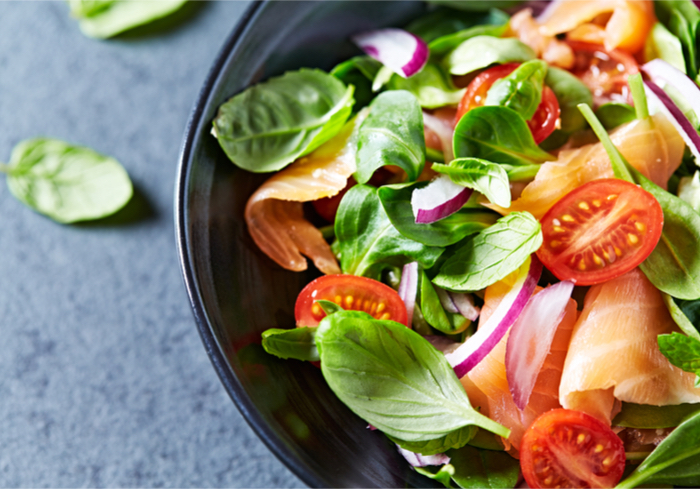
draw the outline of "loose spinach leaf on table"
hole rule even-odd
[[[486,25],[495,25],[499,26],[507,24],[510,18],[506,13],[500,10],[492,8],[485,12],[481,13],[467,12],[453,9],[441,6],[411,22],[405,29],[422,38],[426,43],[430,43],[434,40],[439,38],[445,36],[477,26]]]
[[[458,104],[466,89],[459,89],[454,86],[449,75],[443,71],[441,67],[433,63],[428,62],[420,72],[409,78],[404,78],[396,74],[392,75],[387,84],[387,89],[392,90],[406,90],[415,96],[420,106],[429,109]]]
[[[548,64],[538,58],[522,64],[510,74],[496,81],[488,91],[484,105],[489,106],[501,106],[509,108],[517,112],[526,120],[532,119],[542,100],[542,93],[544,82],[548,69]]]
[[[375,98],[370,107],[370,113],[359,128],[358,139],[356,180],[362,184],[368,182],[376,169],[386,165],[394,165],[403,169],[411,181],[415,181],[422,171],[425,163],[425,142],[422,110],[415,96],[404,90],[392,90],[381,94]]]
[[[407,450],[424,455],[431,455],[443,453],[450,449],[454,449],[463,447],[471,440],[478,429],[477,426],[470,425],[449,433],[442,437],[427,441],[409,442],[395,438],[388,437],[398,445]]]
[[[684,57],[682,44],[678,38],[674,35],[661,23],[657,22],[653,27],[647,38],[644,49],[644,59],[649,60],[659,58],[667,62],[684,73],[686,73],[686,65]]]
[[[318,361],[319,357],[315,341],[316,327],[300,327],[292,329],[268,329],[262,333],[262,345],[266,352],[283,359],[287,359],[291,358],[304,361]]]
[[[419,294],[420,302],[420,309],[425,320],[428,324],[439,331],[449,335],[460,333],[466,329],[472,323],[460,314],[455,314],[445,310],[440,300],[438,293],[431,282],[425,271],[420,270],[420,290]]]
[[[454,75],[462,75],[470,73],[476,70],[485,68],[495,63],[522,62],[536,58],[534,51],[529,47],[515,38],[499,38],[487,35],[481,35],[466,40],[446,55],[444,62],[450,73]]]
[[[541,245],[543,240],[540,225],[531,214],[524,212],[514,212],[499,219],[497,223],[469,239],[450,256],[440,268],[439,274],[433,279],[433,283],[448,290],[463,291],[471,291],[480,290],[502,279],[522,265]]]
[[[401,324],[392,321],[376,320],[364,312],[343,311],[324,318],[318,328],[316,342],[320,353],[322,373],[333,392],[356,414],[391,437],[410,442],[419,442],[437,439],[468,426],[478,426],[503,436],[508,436],[509,430],[473,409],[462,385],[442,353],[437,350],[422,336]]]
[[[593,105],[593,99],[590,89],[577,77],[566,70],[550,66],[545,79],[545,84],[552,89],[558,101],[561,112],[560,116],[561,126],[559,130],[567,134],[577,131],[584,128],[586,124],[585,120],[578,109],[578,105],[582,103]]]
[[[457,158],[448,165],[440,164],[434,164],[432,167],[435,172],[446,174],[455,183],[478,191],[486,196],[491,202],[507,209],[511,203],[510,183],[507,171],[503,166],[484,160],[476,158]]]
[[[243,169],[254,172],[270,172],[280,170],[299,157],[312,151],[338,133],[352,112],[353,102],[353,86],[347,87],[336,77],[316,69],[301,69],[268,80],[248,88],[221,105],[217,116],[213,122],[214,133],[224,151],[232,162]]]
[[[340,255],[341,270],[345,273],[364,276],[376,279],[380,278],[382,270],[392,266],[399,267],[416,260],[423,268],[431,268],[443,252],[441,247],[428,246],[401,235],[392,224],[382,206],[375,188],[364,185],[358,185],[351,188],[344,196],[338,209],[335,224],[336,244],[334,248]]]
[[[488,488],[498,489],[515,487],[518,480],[520,466],[519,461],[503,451],[483,450],[468,446],[455,450],[451,450],[445,454],[451,458],[450,463],[454,468],[453,481],[461,488],[467,489]]]
[[[619,102],[610,102],[600,106],[595,112],[595,114],[606,130],[611,130],[618,126],[636,119],[635,109],[631,106],[627,104]]]
[[[380,62],[368,56],[356,56],[339,64],[332,69],[330,74],[342,81],[347,86],[351,85],[354,86],[354,95],[355,103],[352,111],[356,112],[368,105],[372,101],[376,94],[372,91],[372,82],[383,65]]]
[[[133,195],[133,187],[127,173],[116,159],[97,153],[89,148],[71,145],[59,140],[47,138],[37,138],[20,142],[13,150],[9,165],[1,168],[7,175],[7,184],[12,194],[26,205],[58,222],[67,223],[103,218],[112,214],[123,208]]]
[[[686,419],[700,410],[700,404],[684,404],[664,406],[655,406],[629,403],[623,402],[620,413],[616,415],[612,422],[612,426],[619,426],[643,429],[659,429],[676,427]]]
[[[479,25],[443,36],[437,38],[430,42],[428,46],[430,50],[431,56],[439,59],[456,48],[462,43],[469,39],[479,36],[486,36],[501,37],[507,31],[508,25],[505,23],[501,25]]]

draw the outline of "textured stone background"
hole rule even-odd
[[[248,2],[212,2],[199,4],[178,22],[104,42],[83,37],[64,2],[0,1],[0,161],[8,161],[12,147],[20,140],[44,134],[87,146],[118,158],[130,173],[138,194],[130,206],[115,217],[94,224],[62,226],[35,213],[15,200],[3,184],[0,192],[0,487],[293,487],[304,486],[267,449],[247,425],[223,389],[202,346],[188,304],[176,256],[172,206],[178,156],[185,125],[197,93],[220,46],[246,8]]]

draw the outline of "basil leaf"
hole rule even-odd
[[[681,486],[697,487],[700,483],[700,446],[697,442],[700,438],[700,413],[697,413],[682,423],[666,438],[652,452],[636,469],[631,475],[618,484],[617,488],[630,488],[637,487],[642,484],[670,484]]]
[[[433,283],[448,290],[463,291],[473,291],[480,290],[502,279],[522,265],[528,257],[540,247],[543,240],[540,225],[531,214],[524,212],[514,212],[499,219],[497,223],[470,239],[450,256],[441,267],[438,275],[433,279]]]
[[[700,334],[694,324],[689,319],[685,312],[674,300],[669,294],[662,293],[663,300],[666,305],[669,312],[676,323],[685,334],[700,341]],[[690,310],[694,312],[699,305],[700,307],[700,301],[680,301],[687,305]],[[697,315],[693,317],[697,320]]]
[[[458,47],[463,42],[474,37],[483,35],[495,37],[501,37],[508,29],[507,19],[505,23],[497,25],[479,25],[443,36],[435,39],[428,44],[431,56],[441,57]]]
[[[659,429],[675,427],[683,422],[687,418],[700,410],[700,403],[696,404],[685,404],[662,406],[655,406],[622,402],[622,407],[620,413],[612,420],[612,425],[642,429]]]
[[[455,450],[451,450],[447,454],[451,458],[450,463],[455,469],[452,479],[459,487],[471,489],[484,488],[514,488],[518,480],[520,466],[519,461],[502,451],[482,450],[469,446]]]
[[[420,295],[420,308],[425,321],[434,328],[446,334],[458,334],[466,329],[472,323],[462,315],[451,313],[445,310],[436,291],[426,273],[421,270]]]
[[[449,165],[435,164],[432,167],[434,171],[448,175],[453,182],[459,185],[474,189],[483,194],[493,203],[505,208],[510,207],[511,201],[510,183],[507,172],[501,165],[477,158],[459,158],[452,161]]]
[[[554,160],[553,156],[538,147],[526,122],[518,113],[506,107],[494,106],[476,107],[469,111],[463,116],[455,128],[453,143],[455,158],[472,157],[494,162],[516,165],[523,165],[534,164]]]
[[[644,59],[649,60],[659,58],[667,62],[684,73],[686,73],[686,66],[681,41],[674,35],[661,23],[657,22],[653,27],[647,38],[644,49]]]
[[[71,15],[79,20],[80,29],[86,36],[103,39],[111,37],[131,29],[151,22],[169,15],[178,10],[185,4],[186,0],[133,1],[108,0],[68,0]]]
[[[305,361],[319,361],[319,356],[315,341],[317,327],[299,327],[292,329],[278,329],[274,328],[266,330],[262,334],[262,345],[266,352],[283,359],[293,359]]]
[[[532,119],[541,102],[544,80],[548,70],[548,64],[541,60],[535,59],[522,64],[510,74],[496,81],[488,91],[484,105],[489,106],[503,106],[512,109],[520,114],[526,120]]]
[[[515,38],[498,38],[486,35],[469,38],[447,54],[444,62],[451,75],[462,75],[470,73],[476,70],[485,68],[496,63],[500,64],[510,62],[523,62],[536,58],[534,51],[529,47]]]
[[[407,450],[424,455],[432,455],[446,452],[447,450],[460,448],[466,445],[472,438],[478,429],[478,427],[470,425],[454,431],[442,437],[426,441],[411,442],[389,437],[394,443]]]
[[[353,102],[353,87],[347,87],[335,77],[319,70],[301,69],[268,80],[248,88],[223,104],[213,122],[213,129],[220,145],[231,161],[239,167],[252,172],[270,172],[280,170],[301,156],[308,153],[338,133],[351,113]]]
[[[382,206],[376,191],[372,186],[356,185],[345,194],[338,208],[335,225],[337,249],[340,255],[341,269],[346,273],[379,279],[382,271],[391,266],[399,267],[416,260],[424,268],[431,268],[442,253],[442,248],[428,246],[404,237],[393,226]]]
[[[477,432],[468,444],[474,447],[483,449],[488,450],[505,451],[504,445],[500,438],[495,435],[494,434],[484,430],[478,429]]]
[[[492,8],[481,14],[470,12],[466,12],[444,7],[439,7],[434,10],[416,19],[407,26],[406,30],[422,38],[426,43],[430,43],[435,39],[474,27],[487,24],[500,26],[508,23],[510,17],[504,12],[500,10]]]
[[[324,318],[317,329],[316,342],[320,353],[322,373],[333,392],[358,416],[392,437],[410,442],[426,441],[443,437],[466,426],[478,426],[507,437],[509,430],[479,413],[471,407],[465,391],[445,357],[419,334],[394,321],[375,320],[366,313],[343,311]]]
[[[8,174],[7,183],[10,191],[16,198],[28,206],[58,222],[67,223],[103,218],[112,214],[123,208],[133,195],[133,187],[127,173],[117,160],[85,147],[71,145],[59,140],[47,138],[37,138],[20,142],[13,150],[10,163],[4,169]]]
[[[449,75],[443,72],[441,68],[437,65],[429,62],[420,72],[408,78],[404,78],[394,73],[388,83],[387,89],[392,90],[406,90],[415,96],[420,106],[429,109],[436,108],[448,105],[455,105],[459,103],[466,89],[459,89],[454,86]]]
[[[423,170],[425,159],[425,141],[422,110],[415,96],[405,90],[398,90],[383,93],[376,97],[370,106],[370,113],[359,128],[358,140],[356,180],[363,184],[369,180],[376,169],[386,165],[394,165],[404,169],[410,181],[416,180]]]
[[[593,105],[593,98],[590,89],[576,76],[566,70],[550,66],[548,70],[544,83],[553,91],[558,101],[561,112],[560,116],[561,126],[559,130],[565,133],[572,133],[584,128],[587,123],[578,109],[579,104],[584,103],[589,105]]]
[[[319,300],[321,299],[315,301],[321,308],[326,315],[330,315],[336,312],[344,310],[342,307],[334,302],[326,300]]]
[[[595,112],[595,114],[606,130],[611,130],[618,126],[636,119],[635,109],[631,106],[627,104],[618,102],[611,102],[601,105]]]
[[[496,222],[498,215],[480,206],[476,208],[468,208],[469,203],[459,211],[445,218],[430,224],[416,224],[411,204],[411,197],[414,190],[425,186],[430,182],[417,182],[408,184],[387,185],[379,188],[378,193],[381,203],[389,219],[398,232],[407,238],[427,245],[444,247],[458,242],[467,236],[479,232]]]
[[[342,81],[347,86],[354,85],[354,95],[355,103],[353,109],[356,112],[370,104],[375,95],[372,89],[372,82],[383,65],[378,61],[368,56],[356,56],[339,64],[331,70],[330,74]]]
[[[675,366],[687,372],[700,374],[700,340],[675,332],[669,334],[663,334],[658,336],[658,342],[661,353]]]

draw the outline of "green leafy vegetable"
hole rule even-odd
[[[611,130],[618,126],[636,119],[635,109],[631,106],[627,104],[618,102],[610,102],[600,106],[595,112],[595,114],[606,130]]]
[[[123,208],[133,195],[133,187],[127,173],[116,159],[97,153],[89,148],[71,145],[59,140],[47,138],[37,138],[20,142],[13,150],[9,165],[0,168],[7,176],[8,187],[13,195],[26,205],[58,222],[67,223],[103,218],[112,214]]]
[[[481,35],[466,40],[448,54],[444,61],[450,73],[454,75],[462,75],[470,73],[476,70],[485,68],[495,63],[522,62],[536,58],[534,51],[529,47],[515,38],[498,38],[486,35]]]
[[[585,120],[578,109],[578,105],[582,103],[592,105],[593,101],[592,95],[590,89],[577,77],[566,70],[550,66],[545,79],[545,84],[552,89],[558,101],[561,112],[560,118],[561,122],[561,126],[560,130],[565,133],[569,134],[584,128],[586,124]]]
[[[407,26],[406,30],[422,38],[426,43],[430,43],[435,39],[468,29],[475,26],[488,25],[495,25],[500,26],[508,23],[510,17],[507,14],[500,10],[492,8],[485,12],[480,14],[472,12],[466,12],[444,7],[439,7],[434,10],[416,19]]]
[[[131,29],[151,22],[169,15],[181,8],[187,0],[132,1],[112,0],[68,0],[72,16],[78,19],[81,31],[87,36],[102,39],[111,37]]]
[[[454,487],[451,483],[451,478],[454,473],[454,467],[450,464],[445,464],[435,470],[435,467],[427,468],[429,467],[415,467],[414,469],[419,473],[424,476],[437,481],[444,485],[446,488],[450,488]]]
[[[368,56],[356,56],[339,64],[331,70],[330,74],[342,81],[347,86],[351,85],[354,86],[354,97],[355,101],[354,108],[355,112],[369,104],[375,96],[375,94],[372,89],[372,83],[377,74],[382,67],[380,62]]]
[[[442,252],[443,248],[428,246],[404,237],[393,226],[382,206],[375,188],[363,185],[358,185],[351,188],[342,199],[336,216],[335,229],[337,243],[336,247],[340,255],[341,269],[345,273],[379,279],[383,270],[391,266],[400,267],[410,262],[417,261],[422,267],[427,269],[434,265]]]
[[[543,240],[540,225],[532,215],[526,212],[513,212],[499,219],[497,223],[467,241],[450,256],[441,267],[438,275],[433,279],[433,283],[448,290],[467,291],[480,290],[502,279],[522,265],[528,257],[540,247]]]
[[[303,361],[319,361],[319,356],[315,341],[317,327],[301,327],[292,329],[278,329],[274,328],[266,330],[262,334],[262,345],[266,352],[283,359],[287,359],[291,358]]]
[[[578,106],[581,112],[588,122],[596,135],[602,144],[610,160],[615,177],[630,182],[635,183],[628,168],[629,164],[614,145],[607,132],[588,105],[582,104]]]
[[[434,164],[432,168],[437,172],[448,175],[453,182],[466,187],[474,189],[483,194],[493,203],[506,208],[510,207],[511,201],[510,183],[507,172],[501,165],[477,158],[459,158],[452,161],[449,165],[439,164]]]
[[[496,81],[488,91],[484,106],[502,106],[507,107],[517,112],[526,120],[532,119],[541,102],[544,82],[548,69],[548,64],[538,58],[522,64],[510,74]]]
[[[223,150],[235,165],[252,172],[270,172],[280,170],[301,156],[310,152],[337,134],[351,114],[353,103],[353,87],[347,87],[335,77],[319,70],[301,69],[271,79],[248,88],[223,104],[213,122],[214,132]]]
[[[314,301],[319,305],[326,315],[330,315],[336,312],[344,310],[342,307],[334,302],[326,300],[319,300]]]
[[[424,318],[428,324],[439,331],[449,335],[459,333],[465,330],[470,325],[470,321],[460,314],[453,314],[445,310],[440,300],[438,293],[425,272],[421,270],[420,295],[420,308]]]
[[[355,414],[392,437],[409,442],[427,441],[442,437],[468,426],[478,426],[503,436],[508,436],[509,430],[479,413],[472,408],[462,385],[444,356],[419,334],[396,322],[375,320],[366,313],[345,311],[324,318],[318,328],[316,340],[320,355],[323,375],[331,389]]]
[[[661,353],[674,365],[682,370],[700,375],[700,341],[696,338],[687,336],[676,332],[669,334],[663,334],[658,336],[658,341]]]
[[[682,46],[686,69],[685,72],[694,80],[698,74],[698,57],[697,46],[698,30],[700,27],[700,12],[691,0],[658,0],[654,2],[656,14],[658,18],[670,32],[678,38]]]
[[[685,312],[674,300],[669,294],[662,293],[663,300],[666,305],[669,312],[676,323],[685,334],[700,341],[700,334],[693,322],[691,322]],[[700,303],[699,301],[680,301],[695,309]],[[693,314],[693,318],[697,320],[697,316]]]
[[[394,73],[386,86],[390,90],[406,90],[415,96],[421,107],[430,109],[450,105],[455,105],[459,103],[466,89],[458,89],[453,85],[450,77],[437,65],[429,62],[420,72],[408,78],[404,78]]]
[[[634,102],[634,106],[637,119],[643,120],[648,118],[649,114],[646,96],[641,74],[642,73],[636,73],[628,77],[628,83]]]
[[[455,450],[451,450],[446,454],[451,458],[450,463],[455,469],[452,478],[459,487],[467,489],[498,488],[514,488],[518,480],[520,466],[519,461],[502,451],[483,450],[468,446]]]
[[[477,432],[472,439],[467,443],[471,446],[488,450],[504,451],[505,449],[503,442],[494,434],[484,430],[478,428]]]
[[[398,445],[407,450],[424,455],[431,455],[443,453],[450,449],[460,448],[466,445],[472,438],[477,431],[478,427],[470,425],[449,433],[442,437],[427,441],[409,442],[390,437],[389,438]]]
[[[376,169],[386,165],[394,165],[403,169],[411,181],[416,180],[422,171],[425,161],[425,143],[422,110],[415,96],[404,90],[383,92],[370,104],[370,113],[359,128],[358,140],[356,180],[363,184],[369,180]]]
[[[430,50],[431,56],[441,57],[458,47],[462,43],[467,40],[477,36],[484,36],[501,37],[507,30],[507,23],[499,25],[479,25],[440,37],[430,42],[428,46]]]
[[[696,404],[684,404],[664,406],[655,406],[629,403],[623,402],[621,412],[612,420],[612,425],[642,429],[659,429],[675,427],[683,422],[687,418],[700,410],[700,403]]]
[[[644,49],[644,59],[649,60],[659,58],[667,62],[684,73],[686,73],[686,65],[684,57],[682,44],[678,38],[665,28],[662,23],[657,22],[653,27],[647,38]]]
[[[679,182],[678,189],[678,197],[690,205],[696,212],[700,213],[700,171],[696,171],[692,177],[682,177]]]

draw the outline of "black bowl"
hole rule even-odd
[[[295,273],[283,270],[258,250],[247,232],[242,212],[249,196],[267,177],[238,170],[227,158],[210,132],[212,121],[220,104],[252,83],[300,66],[327,69],[358,52],[347,40],[351,34],[367,29],[403,24],[423,11],[422,4],[411,2],[282,2],[254,3],[226,41],[204,85],[189,122],[182,151],[176,194],[176,224],[180,259],[189,296],[201,337],[220,379],[245,418],[271,450],[307,485],[319,487],[371,487],[434,486],[434,482],[415,473],[382,434],[367,429],[367,424],[350,412],[331,392],[317,367],[293,360],[283,361],[266,354],[260,345],[260,332],[272,327],[289,328],[294,326],[293,306],[298,292],[319,272]]]

